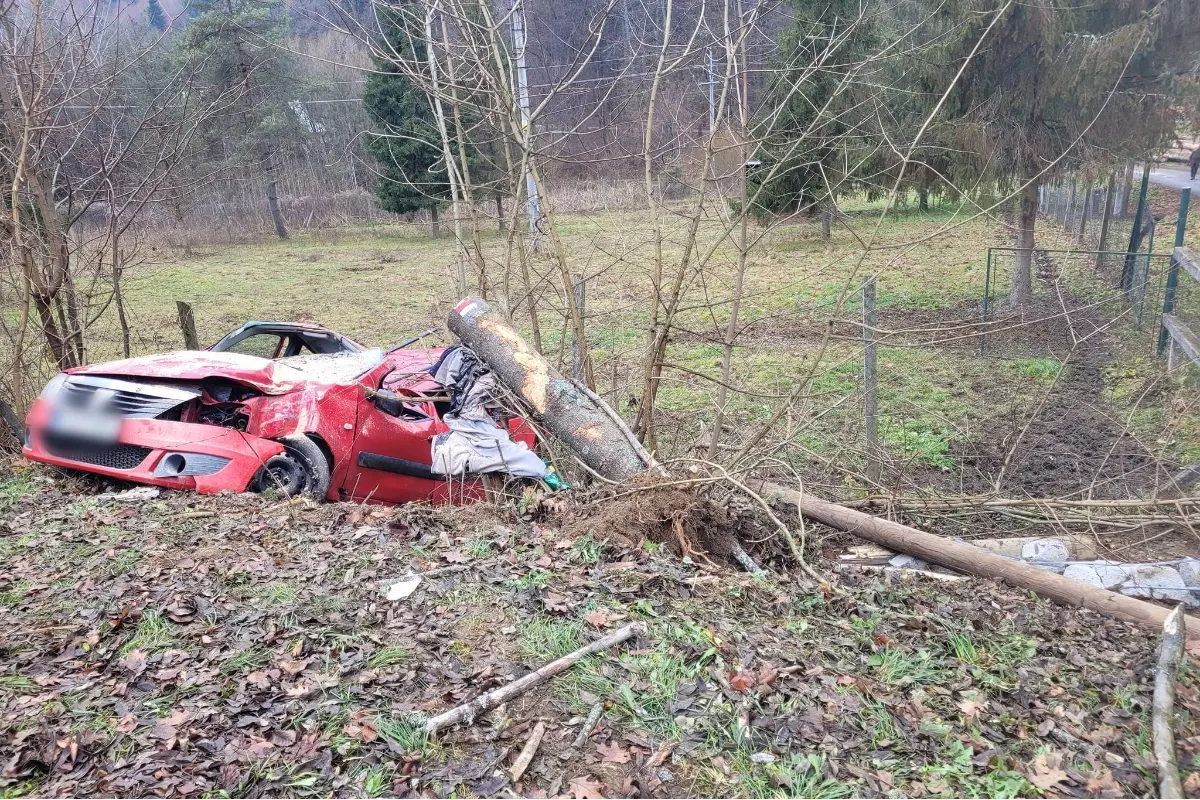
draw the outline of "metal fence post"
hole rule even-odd
[[[1167,275],[1162,313],[1164,316],[1173,312],[1178,282],[1178,263],[1172,253]],[[1183,246],[1186,229],[1186,223],[1190,202],[1190,188],[1184,188],[1181,192],[1178,216],[1176,226],[1175,247]],[[1168,331],[1160,319],[1160,331],[1157,344],[1157,355],[1161,356],[1166,348],[1168,337]]]
[[[1110,222],[1114,209],[1115,173],[1110,173],[1105,194],[1105,199],[1099,239],[1097,250],[1102,251],[1106,251]]]

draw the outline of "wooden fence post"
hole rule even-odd
[[[863,287],[863,329],[864,351],[865,431],[867,455],[867,478],[877,483],[881,476],[881,464],[878,440],[877,353],[876,345],[877,335],[876,283],[874,274],[868,278]]]
[[[187,303],[182,301],[176,301],[179,323],[183,334],[185,349],[190,350],[201,350],[196,329],[193,311],[191,306]]]

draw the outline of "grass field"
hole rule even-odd
[[[979,317],[988,247],[1012,245],[1011,234],[999,218],[973,218],[946,206],[925,214],[899,213],[884,220],[849,294],[845,290],[865,239],[874,229],[880,205],[862,202],[851,206],[829,242],[821,241],[817,224],[805,220],[768,230],[754,227],[741,317],[745,325],[734,353],[731,383],[744,391],[731,395],[727,411],[734,427],[766,417],[812,365],[823,327],[831,319],[856,320],[862,308],[857,289],[863,275],[875,274],[883,327],[909,332],[886,338],[880,356],[881,438],[894,460],[949,474],[956,470],[955,444],[1003,434],[994,418],[1028,415],[1057,373],[1045,367],[1069,355],[1052,345],[1034,340],[981,360],[975,340],[964,335],[944,346],[925,346],[926,332],[940,325],[975,323]],[[432,240],[420,226],[384,225],[336,230],[247,244],[203,246],[190,256],[170,253],[127,274],[125,282],[136,352],[178,348],[175,300],[193,304],[202,342],[209,343],[249,319],[316,320],[366,344],[386,346],[442,322],[453,301],[454,246],[450,239]],[[560,216],[564,248],[573,270],[587,278],[587,328],[600,388],[618,405],[639,391],[637,368],[643,354],[654,240],[651,227],[642,211]],[[667,421],[663,451],[683,452],[711,417],[737,257],[733,239],[720,240],[716,222],[701,227],[699,252],[711,249],[711,259],[690,278],[659,400]],[[788,429],[805,452],[857,465],[861,425],[861,346],[848,326],[824,353],[814,386],[796,415],[812,419]],[[569,359],[569,337],[563,318],[556,264],[543,254],[533,263],[545,353],[560,364]],[[1136,409],[1135,430],[1153,439],[1166,427],[1170,460],[1200,455],[1189,432],[1197,429],[1192,413],[1171,414],[1176,395],[1168,391],[1149,410]],[[1113,381],[1094,390],[1119,396],[1131,370],[1145,378],[1159,368],[1139,344],[1114,352]],[[683,255],[688,221],[680,215],[666,221],[662,247],[668,268]],[[481,237],[492,284],[502,284],[505,238],[490,230]],[[92,338],[92,360],[119,355],[119,337],[109,313]],[[1082,298],[1107,291],[1082,269],[1063,272]],[[1011,260],[994,263],[999,297],[1005,296]],[[1043,221],[1044,247],[1057,243],[1052,221]],[[515,323],[529,332],[529,315],[524,307],[514,310]],[[509,277],[515,294],[522,288],[515,270]]]

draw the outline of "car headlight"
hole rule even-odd
[[[68,377],[66,373],[59,373],[44,387],[40,394],[40,399],[45,400],[51,400],[59,394],[66,382]]]

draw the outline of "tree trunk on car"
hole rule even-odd
[[[1031,178],[1020,194],[1020,199],[1017,240],[1017,249],[1010,294],[1010,305],[1014,308],[1021,308],[1029,305],[1032,301],[1032,254],[1035,241],[1035,226],[1038,207],[1038,178]]]
[[[449,313],[448,328],[492,369],[499,380],[529,408],[535,421],[545,425],[549,432],[569,446],[588,467],[611,481],[624,481],[644,473],[653,466],[650,458],[621,418],[601,399],[585,387],[562,376],[482,299],[471,297],[463,300]]]

